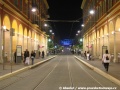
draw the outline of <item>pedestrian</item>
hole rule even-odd
[[[24,50],[24,56],[23,54],[24,59],[23,61],[25,64],[26,58],[26,52]]]
[[[104,65],[106,71],[108,72],[109,65],[111,57],[109,53],[108,54],[108,49],[107,51],[106,49],[105,54],[103,54],[102,62]]]
[[[16,64],[16,50],[14,53],[14,61]]]
[[[40,58],[41,53],[39,50],[39,56]]]
[[[34,50],[33,52],[35,53],[35,58],[36,56],[36,51]]]
[[[24,53],[24,61],[25,59],[24,63],[29,65],[29,52],[27,48],[26,51]]]
[[[44,51],[42,51],[42,58],[44,58]]]
[[[86,58],[86,50],[84,53],[84,58]]]
[[[33,51],[32,50],[31,54],[32,66],[34,64],[35,52]]]
[[[89,50],[87,53],[87,60],[90,60],[89,55],[90,57]]]

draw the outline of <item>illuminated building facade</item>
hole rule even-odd
[[[118,56],[120,52],[120,31],[119,33],[120,27],[120,0],[83,0],[81,7],[83,10],[83,21],[85,25],[85,27],[83,29],[84,34],[83,37],[83,47],[84,51],[90,51],[91,54],[95,57],[99,57],[101,59],[103,54],[106,48],[107,49],[108,49],[110,54],[113,54],[114,56],[112,60],[114,62],[118,62]],[[89,12],[91,9],[95,11],[95,14],[91,15],[90,16]]]
[[[0,62],[2,62],[2,57],[4,52],[4,57],[5,55],[7,56],[7,60],[9,61],[11,57],[11,54],[15,52],[16,48],[17,44],[18,45],[22,46],[22,54],[27,48],[31,54],[32,49],[33,50],[37,51],[38,50],[42,51],[43,49],[46,53],[47,47],[47,36],[44,31],[42,27],[44,23],[44,20],[48,18],[47,11],[48,7],[49,8],[48,4],[46,0],[0,0]],[[14,36],[12,36],[12,40],[11,41],[10,34],[10,29],[13,28],[15,29]],[[4,26],[6,26],[7,30],[7,31],[2,28]],[[32,9],[35,9],[35,11],[32,11]],[[10,49],[12,48],[12,52]],[[12,46],[11,45],[12,42]]]

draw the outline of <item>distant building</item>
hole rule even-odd
[[[104,54],[105,49],[108,49],[110,53],[110,54],[114,54],[114,59],[111,61],[116,62],[118,62],[118,53],[120,53],[120,0],[83,0],[81,7],[83,10],[83,20],[85,27],[84,25],[83,32],[83,47],[84,51],[90,51],[90,54],[91,52],[93,56],[102,58],[103,52]],[[94,10],[96,12],[92,15],[90,15],[89,12],[90,10]]]

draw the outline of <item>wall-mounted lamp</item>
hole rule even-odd
[[[84,24],[80,25],[83,27],[84,27]]]
[[[53,30],[50,30],[50,34],[52,31]]]
[[[94,10],[90,10],[89,12],[92,16],[95,12]]]
[[[112,35],[113,34],[116,32],[112,31]]]
[[[78,34],[75,35],[78,36]]]
[[[46,27],[49,25],[45,24],[43,25]]]
[[[2,26],[3,29],[6,30],[6,26]]]
[[[31,11],[34,12],[36,12],[37,8],[36,10],[36,7],[32,7]]]
[[[120,33],[120,28],[118,30]]]
[[[80,33],[80,30],[77,32]]]

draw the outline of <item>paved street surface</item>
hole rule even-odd
[[[77,60],[75,59],[73,55],[59,55],[55,58],[35,68],[29,70],[17,75],[7,79],[0,81],[0,90],[120,90],[120,86],[119,86],[105,78],[92,70]]]

